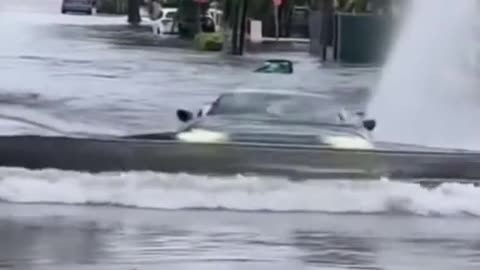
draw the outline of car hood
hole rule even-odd
[[[327,123],[316,123],[262,118],[251,116],[208,116],[187,125],[179,133],[179,138],[191,141],[193,141],[196,136],[197,140],[238,142],[263,143],[315,145],[333,145],[340,144],[353,146],[358,144],[368,148],[372,147],[368,135],[361,128],[351,125],[346,125]]]

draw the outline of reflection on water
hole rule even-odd
[[[22,269],[41,267],[48,269],[69,265],[71,269],[78,269],[82,266],[87,266],[91,269],[106,269],[111,266],[122,265],[144,269],[149,266],[168,266],[177,269],[192,269],[196,265],[211,269],[219,269],[248,265],[247,269],[258,269],[262,267],[274,267],[278,269],[387,269],[430,269],[478,269],[480,251],[478,222],[474,219],[452,220],[433,218],[414,218],[389,216],[347,215],[250,213],[213,211],[161,211],[103,207],[76,207],[72,206],[0,204],[0,265],[14,265]]]
[[[84,264],[96,264],[104,255],[104,240],[102,238],[106,231],[96,227],[94,222],[87,222],[83,224],[71,224],[67,227],[61,225],[62,221],[61,218],[53,218],[42,221],[25,222],[5,219],[0,221],[0,233],[2,240],[2,245],[0,245],[0,261],[16,266],[40,264],[65,264],[69,263]]]
[[[371,239],[360,236],[350,236],[337,234],[333,232],[305,231],[295,231],[294,236],[295,246],[301,249],[306,253],[302,258],[306,263],[324,267],[343,267],[359,269],[381,269],[376,266],[376,252],[375,239]]]

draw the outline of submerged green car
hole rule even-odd
[[[267,60],[262,67],[259,68],[255,70],[255,72],[260,73],[267,73],[288,74],[292,74],[293,72],[293,64],[291,61],[282,59],[274,59],[270,60]]]

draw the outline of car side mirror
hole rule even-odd
[[[193,115],[190,111],[182,109],[178,109],[176,113],[179,120],[183,122],[187,122],[193,119]]]
[[[365,128],[370,131],[374,130],[376,126],[376,121],[372,119],[368,119],[370,120],[364,120],[363,123],[364,128]]]

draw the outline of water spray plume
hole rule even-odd
[[[478,86],[473,59],[476,45],[475,30],[479,8],[476,0],[413,0],[407,10],[406,19],[400,30],[383,71],[368,108],[368,114],[377,119],[379,124],[374,135],[377,140],[419,144],[431,146],[480,150],[480,125],[476,124],[480,115],[480,92],[476,87]]]

